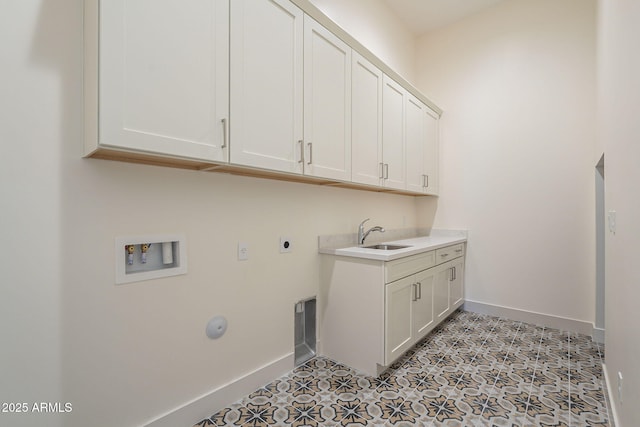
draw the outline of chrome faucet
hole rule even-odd
[[[364,229],[364,223],[370,220],[368,217],[367,219],[366,219],[360,223],[358,230],[358,244],[359,246],[363,246],[366,238],[369,234],[370,233],[374,231],[385,232],[384,228],[379,226],[375,226],[371,228],[365,232]]]

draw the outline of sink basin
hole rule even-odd
[[[397,250],[407,248],[412,246],[399,245],[387,244],[374,244],[376,245],[365,246],[364,248],[370,249],[383,250]]]

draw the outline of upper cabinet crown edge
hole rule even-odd
[[[366,59],[406,89],[410,93],[425,104],[440,117],[444,111],[423,94],[402,76],[383,61],[336,23],[332,20],[313,4],[308,0],[288,0],[292,3],[296,4],[305,13],[313,18],[341,39],[355,51]]]

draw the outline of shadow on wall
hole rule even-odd
[[[426,196],[422,197],[417,197],[415,198],[417,217],[417,227],[421,229],[427,229],[430,233],[431,228],[434,223],[435,218],[437,210],[439,197],[431,196]]]
[[[67,326],[78,320],[72,318],[65,306],[71,296],[68,286],[74,250],[69,249],[68,237],[75,200],[69,190],[68,180],[73,178],[67,169],[69,159],[79,159],[81,154],[83,123],[82,95],[83,75],[83,32],[83,9],[81,0],[60,0],[55,2],[46,0],[32,0],[33,6],[25,6],[25,10],[38,10],[37,22],[35,21],[28,60],[31,67],[45,70],[50,77],[57,79],[59,90],[47,98],[44,94],[39,107],[49,115],[40,119],[50,121],[52,129],[58,128],[60,134],[51,136],[50,140],[36,142],[45,146],[50,156],[47,161],[54,165],[57,176],[47,177],[47,185],[56,186],[58,212],[50,212],[51,216],[57,218],[56,229],[50,231],[50,236],[54,236],[58,247],[52,256],[57,257],[57,277],[51,279],[49,286],[56,282],[59,302],[48,301],[49,310],[55,310],[55,318],[59,319],[58,324],[46,325],[50,333],[58,337],[57,358],[60,365],[56,374],[57,396],[42,396],[44,400],[64,402],[71,402],[73,411],[47,418],[48,425],[82,425],[80,418],[85,417],[84,422],[91,421],[87,412],[73,403],[69,373],[76,371],[64,354],[74,347]],[[77,251],[88,251],[90,247],[81,247]],[[37,116],[34,125],[39,125]]]

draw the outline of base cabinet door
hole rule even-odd
[[[415,282],[412,276],[385,285],[385,364],[389,364],[407,350],[414,344],[413,333],[413,301],[415,293]]]
[[[450,305],[451,312],[462,304],[464,297],[464,290],[463,286],[464,282],[464,257],[451,261],[452,265],[453,264],[451,268],[452,270],[450,277],[452,277],[449,287]]]
[[[452,273],[451,266],[451,262],[446,262],[434,268],[435,272],[434,293],[433,300],[436,322],[439,322],[447,316],[450,310],[449,282]]]
[[[421,339],[431,331],[435,325],[435,320],[433,302],[433,294],[435,279],[434,268],[418,273],[415,277],[416,294],[414,297],[414,309],[413,319],[415,339],[417,341]]]

